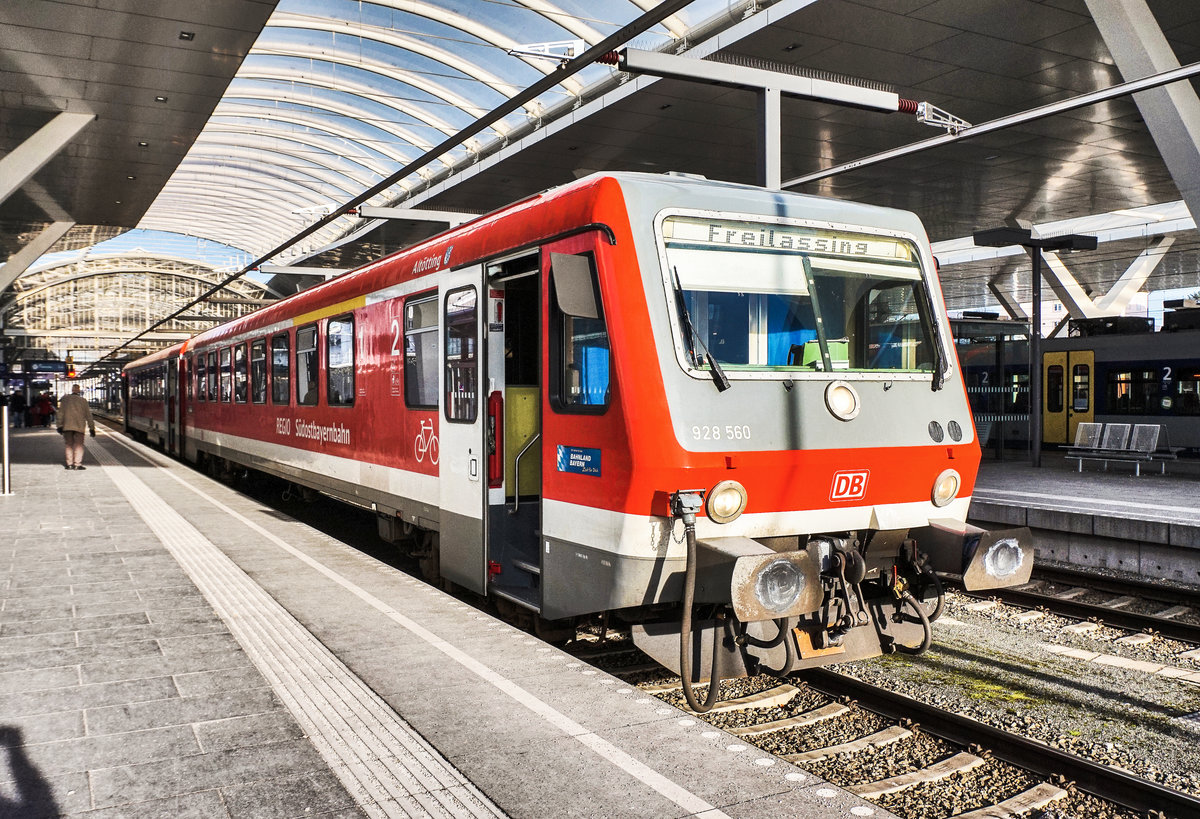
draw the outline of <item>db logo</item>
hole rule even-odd
[[[858,470],[856,471],[841,471],[834,474],[831,490],[830,501],[838,501],[860,500],[864,498],[867,483],[869,476],[869,470]]]

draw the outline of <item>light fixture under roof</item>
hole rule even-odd
[[[137,143],[138,147],[144,147],[142,148],[148,147],[149,143],[146,141],[138,141]]]
[[[185,41],[193,41],[195,38],[195,32],[189,31],[180,31],[179,35],[179,39]]]
[[[168,97],[161,95],[156,95],[154,99],[157,102],[161,103],[165,103],[168,101]]]

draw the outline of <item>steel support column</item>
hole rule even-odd
[[[13,282],[56,243],[64,235],[76,224],[70,221],[56,221],[44,228],[35,238],[6,260],[0,270],[0,297],[11,286]]]
[[[83,128],[95,119],[95,115],[62,111],[0,161],[0,202],[4,201],[23,185],[76,137]]]
[[[781,188],[781,93],[778,88],[766,87],[757,91],[759,149],[757,158],[758,172],[758,184],[767,189],[777,190]]]
[[[1190,83],[1178,83],[1137,93],[1133,97],[1168,169],[1194,218],[1200,215],[1200,101]],[[1132,80],[1177,68],[1180,64],[1155,18],[1144,0],[1086,0],[1087,6],[1123,77]]]

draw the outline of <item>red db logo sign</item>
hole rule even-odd
[[[830,497],[830,501],[841,501],[860,500],[864,498],[867,483],[869,476],[869,470],[858,470],[856,471],[841,471],[834,473]]]

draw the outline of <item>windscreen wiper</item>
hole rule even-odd
[[[689,357],[693,365],[702,365],[706,358],[709,365],[711,378],[720,393],[728,389],[731,385],[728,378],[713,355],[708,350],[693,325],[680,282],[677,268],[672,268],[673,280],[678,310],[684,330],[688,336]],[[697,356],[695,351],[698,347],[704,356]]]

